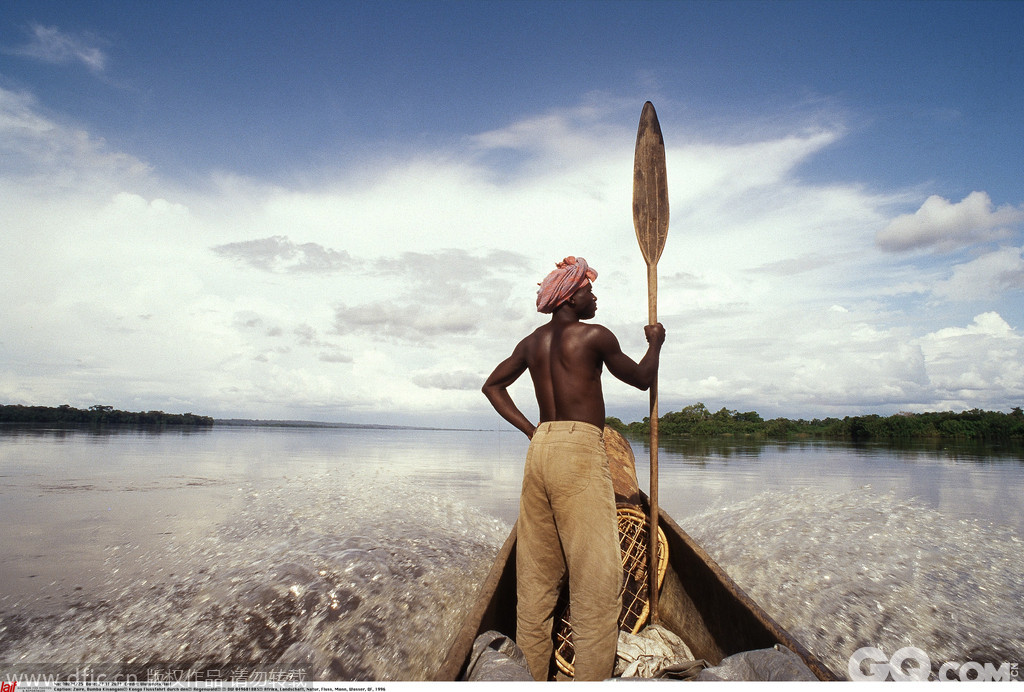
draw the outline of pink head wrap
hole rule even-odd
[[[584,258],[569,256],[557,264],[557,269],[551,272],[539,285],[537,300],[537,310],[542,313],[549,313],[553,312],[583,286],[597,279],[597,271],[589,267]]]

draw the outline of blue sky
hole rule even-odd
[[[974,408],[1008,409],[1024,400],[1022,301],[1024,290],[1024,192],[1020,182],[1024,7],[1021,3],[867,2],[382,2],[12,2],[0,16],[0,256],[6,300],[0,308],[0,399],[10,402],[196,411],[215,415],[407,423],[498,424],[478,390],[487,373],[541,318],[531,311],[535,284],[565,254],[583,255],[599,269],[600,322],[614,328],[628,354],[641,356],[645,282],[629,216],[632,145],[642,102],[655,102],[667,141],[673,226],[661,265],[660,316],[668,331],[661,386],[662,410],[695,402],[794,417]],[[646,396],[608,382],[609,413],[630,420],[642,417]],[[514,393],[530,413],[528,385]]]

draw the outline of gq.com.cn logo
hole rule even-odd
[[[854,652],[848,663],[848,673],[851,681],[927,681],[931,673],[931,660],[925,652],[918,648],[910,646],[899,649],[889,659],[878,647],[863,647]],[[962,662],[945,662],[939,669],[937,676],[938,681],[1015,681],[1019,679],[1018,664],[1005,662],[998,666],[987,662],[983,664],[975,661]]]

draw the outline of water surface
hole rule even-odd
[[[515,516],[527,440],[519,433],[219,427],[193,432],[0,430],[0,550],[0,668],[25,674],[125,672],[156,681],[174,673],[192,679],[424,679],[432,674]],[[1024,594],[1020,585],[1024,457],[1019,450],[948,447],[897,449],[817,443],[704,443],[665,446],[660,455],[660,503],[715,556],[740,585],[840,674],[856,648],[918,646],[937,660],[1024,660]],[[645,444],[633,441],[642,487],[647,477]]]

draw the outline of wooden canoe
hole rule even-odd
[[[668,565],[659,596],[659,609],[661,625],[673,631],[685,641],[695,657],[715,666],[726,656],[745,651],[768,648],[780,644],[795,652],[820,680],[839,680],[827,666],[772,618],[738,586],[695,540],[687,533],[662,509],[659,524],[668,542]],[[476,600],[435,676],[435,680],[452,681],[460,679],[466,669],[474,640],[485,631],[495,630],[513,639],[516,635],[516,530],[513,526],[477,596]],[[646,495],[638,491],[642,506],[647,509]]]

